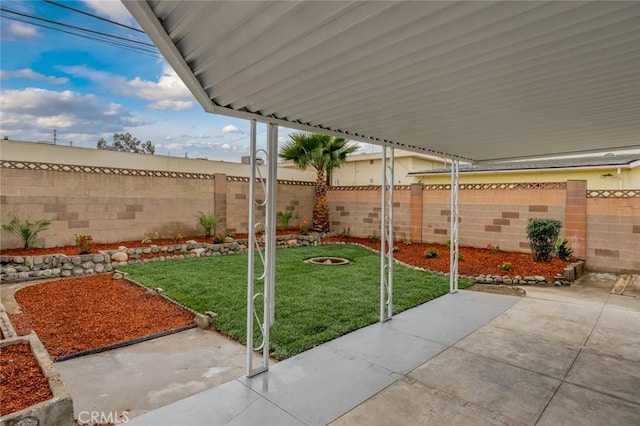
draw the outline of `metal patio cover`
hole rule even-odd
[[[331,134],[356,140],[473,161],[488,161],[640,147],[640,2],[540,2],[496,2],[414,1],[408,2],[262,1],[146,1],[124,3],[206,111],[278,124],[286,127]]]

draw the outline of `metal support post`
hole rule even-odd
[[[269,124],[267,150],[257,149],[256,138],[256,120],[251,120],[250,147],[250,177],[249,182],[248,255],[247,294],[247,376],[251,377],[269,369],[269,333],[273,320],[273,306],[275,282],[275,219],[277,168],[277,126]],[[258,222],[255,217],[256,207],[264,206],[266,217],[265,222]],[[260,229],[265,229],[264,249],[261,248],[254,234]],[[262,361],[260,366],[254,368],[253,363],[254,351],[262,351]],[[254,323],[258,325],[261,336],[261,341],[259,345],[254,345]],[[265,199],[261,202],[257,202],[256,195],[256,189],[258,182],[262,187]],[[267,166],[267,179],[263,178],[259,165],[264,162],[266,156]],[[261,272],[257,275],[255,265],[256,253],[262,265]],[[262,320],[256,307],[256,301],[262,297]],[[256,281],[262,281],[262,292],[256,292],[255,288]]]
[[[459,172],[459,160],[455,159],[451,159],[451,196],[450,215],[451,219],[450,228],[450,292],[455,294],[458,290],[458,280],[459,276],[458,272],[459,250]]]
[[[390,161],[387,165],[387,147],[383,145],[382,152],[382,174],[381,197],[381,236],[380,240],[381,244],[380,254],[381,258],[380,279],[380,322],[384,322],[393,318],[393,244],[394,240],[393,229],[393,201],[394,179],[394,147],[389,148],[390,154]]]

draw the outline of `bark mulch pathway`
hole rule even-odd
[[[47,400],[53,397],[46,378],[43,373],[28,344],[17,344],[3,347],[0,353],[0,417],[23,409]]]
[[[28,334],[31,330],[35,331],[53,359],[111,345],[193,324],[193,314],[166,300],[161,296],[119,279],[115,279],[110,275],[103,274],[77,278],[58,280],[25,287],[17,291],[14,296],[22,310],[22,314],[9,314],[10,320],[19,335]]]
[[[514,277],[518,276],[543,276],[548,279],[553,279],[558,275],[562,275],[564,268],[571,263],[555,257],[548,263],[537,263],[533,261],[533,255],[529,253],[521,253],[502,251],[493,252],[489,249],[483,249],[468,247],[459,247],[459,252],[462,256],[462,260],[458,262],[459,274],[468,276],[493,275]],[[446,245],[438,244],[414,243],[405,246],[402,242],[397,242],[393,245],[399,249],[394,254],[394,258],[404,263],[433,271],[448,273],[450,250]],[[372,242],[364,238],[350,237],[346,239],[342,237],[323,238],[323,242],[336,242],[357,243],[379,251],[381,242]],[[437,250],[439,254],[437,258],[426,258],[424,254],[426,250],[432,248]],[[500,266],[505,262],[511,263],[512,269],[508,271],[503,271]]]

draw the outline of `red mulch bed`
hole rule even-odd
[[[1,348],[0,354],[0,417],[23,409],[47,400],[53,397],[46,378],[43,373],[28,344],[16,344]]]
[[[482,249],[467,247],[460,247],[459,251],[463,260],[458,262],[459,274],[469,276],[487,275],[510,276],[543,276],[548,279],[553,279],[558,275],[562,275],[563,269],[572,262],[563,261],[555,256],[550,263],[537,263],[533,261],[533,255],[529,253],[521,253],[502,251],[494,253],[489,249]],[[406,246],[401,242],[396,242],[394,246],[400,249],[393,255],[396,259],[405,263],[433,271],[448,273],[450,250],[446,245],[436,244],[416,243]],[[350,237],[346,239],[341,236],[322,239],[326,242],[345,242],[361,244],[380,251],[380,242],[373,243],[364,238]],[[436,248],[439,253],[439,257],[427,259],[423,253],[429,248]],[[511,263],[512,269],[504,272],[499,266],[504,262]]]
[[[123,280],[115,279],[110,275],[101,274],[85,277],[53,281],[26,287],[16,292],[14,297],[22,309],[22,314],[9,314],[10,320],[19,335],[28,334],[31,330],[35,331],[53,359],[78,353],[193,324],[193,314],[166,300],[162,297]]]

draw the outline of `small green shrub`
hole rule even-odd
[[[500,249],[499,245],[494,245],[490,243],[485,247],[490,250],[491,250],[492,253],[497,253]]]
[[[308,235],[309,231],[309,225],[308,221],[304,220],[299,226],[299,231],[301,235]]]
[[[398,246],[393,246],[392,249],[393,253],[396,253],[400,251],[398,250],[400,250]]]
[[[403,242],[403,243],[405,246],[409,246],[412,245],[412,241],[407,239],[406,238]]]
[[[439,255],[439,251],[435,248],[428,248],[424,253],[425,258],[437,258]]]
[[[209,213],[205,213],[200,210],[198,219],[200,225],[204,228],[205,232],[205,237],[209,237],[216,233],[217,224],[219,220],[219,216]]]
[[[213,238],[213,243],[216,244],[220,244],[224,243],[224,236],[221,234],[216,234]]]
[[[375,233],[374,233],[370,235],[369,234],[368,238],[370,242],[378,242],[379,240],[379,236]]]
[[[344,227],[341,234],[343,239],[349,239],[350,237],[351,231],[350,227],[346,227],[345,229]]]
[[[182,242],[184,240],[184,236],[180,233],[177,233],[174,239],[178,242]]]
[[[550,262],[554,251],[555,245],[562,227],[562,222],[555,219],[546,219],[530,218],[527,227],[527,234],[532,252],[534,256],[534,261],[539,262]]]
[[[573,250],[567,246],[568,242],[566,239],[561,239],[559,238],[556,243],[555,252],[558,257],[564,261],[568,261],[572,258],[573,254]]]
[[[444,242],[444,243],[450,250],[451,246],[451,239],[449,238],[447,238]]]
[[[93,239],[91,234],[75,234],[75,244],[78,249],[80,255],[86,254],[90,254],[92,250],[93,246]]]
[[[142,239],[141,242],[142,245],[150,245],[154,242],[149,238],[146,238],[146,237]]]
[[[504,262],[500,265],[500,269],[504,271],[510,271],[512,268],[512,264],[509,262]]]
[[[22,239],[23,243],[23,249],[28,250],[34,245],[38,237],[38,234],[48,228],[52,221],[48,219],[42,219],[35,222],[31,222],[27,220],[22,221],[18,215],[14,215],[9,223],[2,225],[2,230],[13,234]]]
[[[294,212],[292,211],[278,211],[277,214],[276,218],[282,229],[287,230],[289,229],[289,225],[291,220],[294,216]]]
[[[457,256],[459,262],[464,261],[464,255],[462,253],[458,253]]]

